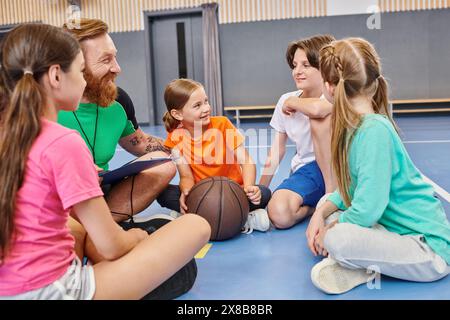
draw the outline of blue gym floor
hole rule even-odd
[[[373,284],[375,290],[363,285],[345,294],[336,296],[326,295],[314,287],[310,279],[310,270],[321,258],[313,257],[306,244],[305,231],[309,221],[305,221],[288,230],[272,230],[266,233],[255,232],[249,235],[241,234],[233,239],[222,242],[214,242],[204,258],[197,259],[198,269],[198,277],[193,288],[179,299],[184,300],[234,299],[256,300],[254,299],[289,300],[324,299],[332,300],[349,299],[450,299],[450,276],[434,283],[414,283],[382,276],[379,282]],[[450,114],[431,116],[406,116],[396,117],[404,143],[413,161],[423,174],[440,187],[441,199],[448,217],[450,217],[450,204],[449,200],[450,182]],[[258,174],[267,153],[267,147],[270,143],[271,132],[267,122],[251,123],[247,122],[240,125],[243,132],[263,132],[257,141],[249,139],[248,144],[251,155],[258,164]],[[270,186],[272,190],[289,174],[290,160],[294,154],[296,148],[289,142],[286,155]],[[112,169],[130,160],[132,156],[119,149],[111,163]],[[139,216],[168,212],[155,202]],[[163,126],[141,128],[146,132],[165,138],[166,134]],[[178,183],[178,176],[171,182]]]

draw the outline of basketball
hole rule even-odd
[[[225,177],[211,177],[199,181],[191,190],[186,199],[186,204],[188,208],[188,212],[200,215],[208,221],[211,227],[211,240],[225,240],[233,237],[239,233],[247,220],[249,209],[248,199],[244,191],[240,185],[233,181]]]

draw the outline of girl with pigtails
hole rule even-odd
[[[324,82],[324,95],[334,105],[332,115],[332,164],[337,181],[338,189],[318,205],[306,232],[309,247],[313,254],[327,257],[312,268],[311,275],[312,281],[316,287],[329,294],[343,293],[361,284],[371,281],[379,274],[410,281],[429,282],[444,278],[450,271],[450,225],[439,199],[435,197],[433,187],[425,181],[411,160],[399,136],[394,122],[388,109],[388,86],[382,74],[379,57],[371,44],[361,38],[347,38],[324,46],[320,52],[320,69]]]

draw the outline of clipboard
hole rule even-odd
[[[103,178],[101,185],[106,185],[114,183],[122,180],[127,177],[136,175],[142,171],[150,168],[173,160],[169,157],[161,157],[159,158],[154,158],[146,160],[141,160],[137,158],[129,162],[118,168],[113,170],[103,171],[99,172],[98,176]]]

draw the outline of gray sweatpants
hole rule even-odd
[[[325,234],[324,245],[330,257],[338,262],[342,266],[353,269],[368,269],[389,276],[400,279],[419,282],[429,282],[438,280],[450,274],[450,267],[443,258],[435,253],[428,245],[422,235],[401,235],[388,231],[382,225],[378,224],[371,228],[365,228],[351,223],[338,223]],[[339,218],[339,211],[327,218],[326,225]]]

